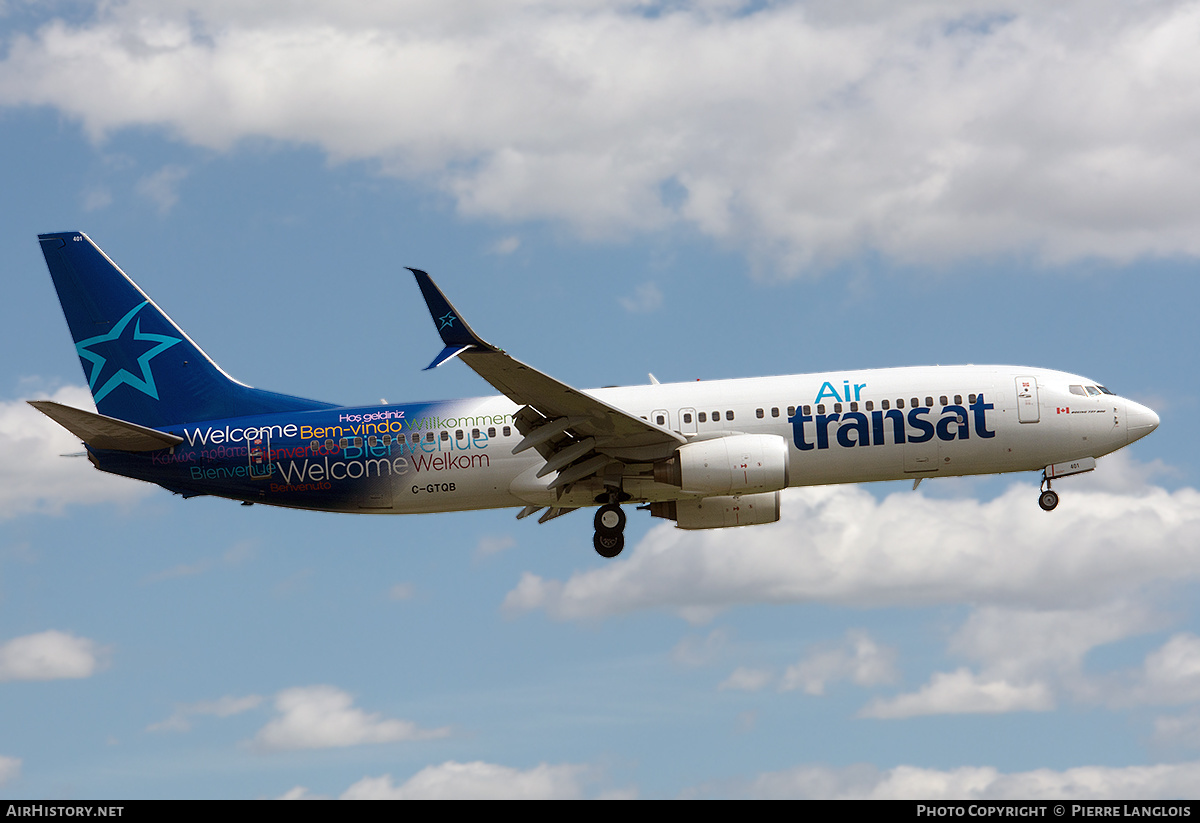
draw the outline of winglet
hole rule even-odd
[[[435,368],[471,348],[486,350],[495,350],[492,346],[481,339],[461,317],[457,311],[425,271],[408,267],[415,277],[445,348],[425,370]]]

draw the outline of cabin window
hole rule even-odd
[[[888,410],[890,407],[890,401],[885,399],[881,402],[881,406],[882,410]]]
[[[905,408],[903,397],[896,400],[896,408],[901,409]]]
[[[320,446],[320,441],[316,440],[312,440],[314,441],[311,441],[310,446],[314,450],[319,448]]]
[[[713,422],[720,422],[720,412],[715,410],[712,414],[712,418]]]
[[[361,448],[363,444],[363,441],[361,437],[354,437],[354,446],[357,448]]]
[[[825,405],[823,404],[818,404],[817,407],[817,413],[819,414],[823,414],[826,412]]]
[[[506,437],[510,436],[511,430],[509,426],[504,426],[503,429],[503,435]]]
[[[943,406],[949,405],[948,397],[943,395],[944,396],[940,396],[940,404]]]
[[[655,422],[659,425],[665,425],[665,415],[656,415]]]
[[[853,400],[850,404],[850,408],[851,412],[858,412],[859,408],[859,403]]]
[[[480,438],[480,430],[476,428],[472,430],[471,436],[473,440]]]
[[[867,411],[873,411],[874,407],[874,402],[869,400],[865,402],[865,407]]]
[[[443,441],[447,441],[450,439],[448,431],[442,431],[440,438]]]
[[[368,446],[374,447],[378,444],[378,440],[376,436],[372,435],[367,438]]]
[[[692,423],[692,413],[684,413],[683,417],[683,421],[686,425]]]
[[[811,415],[812,411],[810,405],[805,405],[802,410],[802,415]]]
[[[413,433],[410,438],[411,442],[415,444],[420,442],[420,433]]]
[[[427,432],[426,437],[426,441],[431,443],[435,441],[435,436],[433,432]]]
[[[464,430],[456,430],[455,435],[455,439],[460,441],[464,439]]]
[[[489,427],[487,430],[488,437],[493,439],[496,435],[496,431],[495,427]]]
[[[348,448],[349,444],[349,438],[341,438],[339,441],[339,446],[342,450]]]
[[[760,419],[764,418],[765,414],[763,408],[757,408],[756,411],[756,418]]]
[[[703,423],[707,422],[707,414],[701,411],[698,415],[698,422]]]
[[[788,406],[787,408],[788,416],[789,418],[795,416],[796,406]]]
[[[911,400],[911,407],[916,408],[920,406],[920,399],[914,396]]]
[[[774,419],[779,417],[779,407],[772,407],[771,411],[771,415]]]
[[[956,395],[955,394],[954,399],[955,404],[961,405],[962,403],[962,396],[960,395]]]
[[[969,403],[973,405],[976,401],[977,395],[975,394],[970,394],[969,397]]]
[[[333,449],[335,446],[335,441],[332,439],[327,439],[325,442],[326,449]]]
[[[835,403],[834,406],[834,412],[839,414],[842,412],[842,408],[843,408],[841,403]]]
[[[730,421],[734,420],[734,412],[731,410],[726,410],[726,421]]]
[[[925,407],[933,407],[933,399],[930,395],[925,398]],[[943,405],[945,405],[944,398],[943,399]]]

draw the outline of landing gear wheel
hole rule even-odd
[[[599,508],[595,516],[594,523],[597,534],[612,536],[622,534],[626,523],[626,517],[620,506],[616,504],[608,504]]]
[[[606,558],[613,558],[620,554],[624,547],[624,538],[622,533],[616,533],[610,536],[598,531],[594,534],[594,547],[597,553]]]
[[[1039,500],[1039,505],[1043,510],[1048,512],[1054,510],[1057,506],[1059,502],[1059,495],[1054,491],[1048,489],[1040,493]]]

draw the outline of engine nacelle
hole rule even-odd
[[[651,503],[651,516],[675,520],[677,528],[691,530],[744,526],[777,522],[780,518],[780,492],[773,492],[735,496],[724,496]]]
[[[775,491],[787,487],[789,467],[787,442],[777,435],[733,435],[714,439],[692,442],[679,447],[672,459],[654,466],[654,480],[675,485],[686,491],[710,495],[749,494]]]

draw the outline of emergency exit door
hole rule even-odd
[[[1040,408],[1036,378],[1031,377],[1019,377],[1015,378],[1016,388],[1018,419],[1020,423],[1035,423],[1040,421]]]

